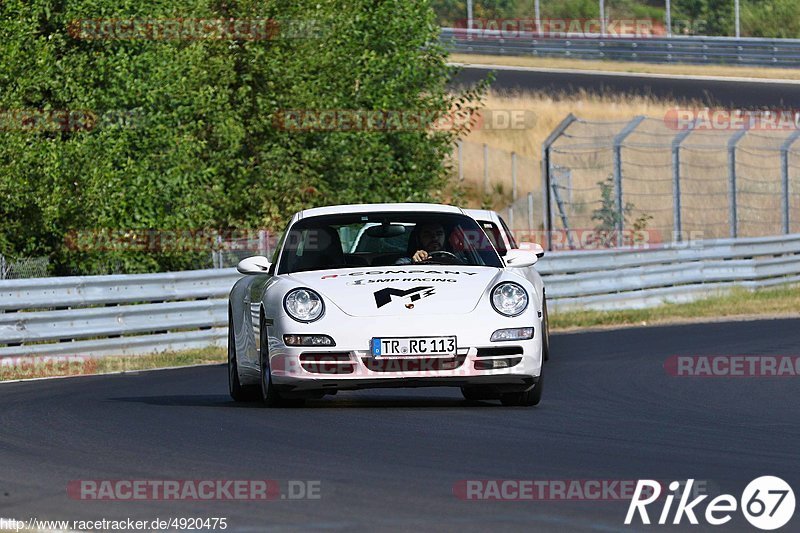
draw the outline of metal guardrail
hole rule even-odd
[[[223,343],[227,333],[227,294],[240,275],[234,268],[153,274],[28,279],[0,281],[0,357],[59,355],[97,356],[114,354],[123,355],[182,350]]]
[[[440,40],[450,50],[458,53],[515,56],[564,57],[584,59],[601,59],[663,63],[729,64],[788,67],[800,66],[800,39],[778,39],[680,36],[666,37],[613,37],[588,34],[572,35],[539,36],[530,32],[515,32],[507,37],[499,31],[442,28]]]
[[[0,357],[71,355],[85,356],[128,355],[197,348],[215,344],[223,347],[227,332],[227,294],[239,275],[233,268],[156,274],[10,280],[0,283]],[[537,268],[544,278],[550,310],[636,308],[694,299],[735,287],[755,288],[800,281],[800,233],[785,236],[707,241],[649,249],[620,249],[550,252],[538,263]]]
[[[789,283],[800,282],[800,233],[786,236],[702,241],[680,245],[671,244],[659,248],[553,252],[545,255],[536,268],[544,278],[550,306],[552,310],[645,308],[667,302],[684,302],[722,292],[736,286],[751,289]]]

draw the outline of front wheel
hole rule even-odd
[[[513,393],[508,393],[502,394],[500,398],[501,402],[504,406],[536,406],[541,402],[543,378],[541,374],[540,375],[538,381],[532,388],[526,391]]]

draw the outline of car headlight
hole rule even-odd
[[[287,293],[284,299],[284,308],[290,317],[300,322],[312,322],[320,318],[324,312],[324,304],[320,295],[310,289],[302,288],[294,289]]]
[[[511,317],[519,315],[527,308],[528,302],[528,294],[522,286],[513,282],[504,282],[497,285],[493,290],[491,296],[491,301],[494,308],[500,314]]]

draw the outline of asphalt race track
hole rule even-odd
[[[465,67],[455,78],[454,85],[470,85],[487,77],[489,72],[495,71],[496,78],[492,87],[502,91],[513,91],[524,90],[571,94],[582,90],[594,94],[617,93],[653,96],[659,98],[676,99],[680,101],[696,100],[704,105],[747,109],[788,107],[796,108],[800,102],[800,83],[770,83],[735,80],[710,80],[675,77],[653,77],[611,73],[597,74],[569,72],[554,72],[527,70],[496,69],[481,67]]]
[[[505,479],[571,480],[702,479],[714,491],[731,493],[738,499],[747,482],[762,475],[780,476],[796,489],[800,486],[800,378],[678,378],[667,375],[662,365],[669,355],[797,355],[800,344],[800,318],[563,334],[552,337],[553,358],[546,366],[546,387],[542,404],[536,408],[505,408],[494,402],[467,404],[456,389],[379,390],[345,393],[310,403],[307,408],[268,410],[253,404],[236,405],[228,397],[224,366],[0,384],[0,518],[102,519],[190,517],[228,517],[228,531],[367,529],[433,531],[562,531],[675,530],[675,526],[650,527],[622,525],[628,504],[620,501],[465,501],[454,496],[453,486],[463,479]],[[83,501],[67,498],[67,482],[82,479],[240,479],[319,480],[320,500],[248,502]],[[752,530],[739,511],[725,527],[695,526],[694,531]],[[800,530],[799,513],[782,531]],[[660,506],[650,512],[654,521],[660,513]]]

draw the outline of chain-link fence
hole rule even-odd
[[[510,227],[531,230],[539,229],[542,221],[542,205],[540,160],[522,156],[514,152],[496,148],[483,144],[461,141],[455,146],[453,163],[459,184],[467,190],[467,204],[479,204],[485,208],[496,209],[504,215]]]
[[[47,257],[26,258],[12,259],[0,254],[0,280],[11,279],[19,279],[45,277],[48,275],[48,271],[49,261]]]
[[[554,248],[618,247],[644,240],[650,245],[731,237],[756,237],[800,232],[800,127],[742,129],[734,127],[717,128],[714,124],[694,122],[678,126],[674,121],[639,116],[627,121],[603,122],[582,120],[570,115],[551,134],[542,146],[543,162],[482,144],[459,142],[453,154],[456,177],[468,192],[467,203],[498,210],[513,229],[524,234],[517,240],[535,240]],[[542,195],[543,188],[549,188],[549,195]]]
[[[800,232],[800,153],[799,130],[701,129],[692,125],[679,131],[662,119],[639,117],[627,122],[591,122],[569,116],[553,133],[543,147],[545,179],[552,193],[544,208],[550,215],[543,218],[543,229],[547,232],[599,229],[646,232],[650,243],[733,237],[755,237]]]

